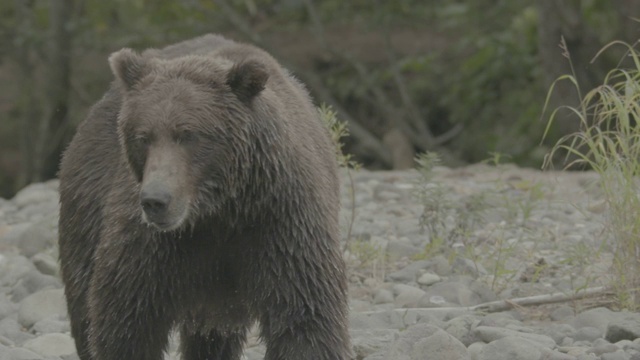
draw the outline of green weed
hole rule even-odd
[[[640,285],[640,198],[638,192],[638,176],[640,172],[640,63],[638,51],[631,45],[616,41],[608,45],[599,52],[596,57],[614,45],[626,47],[628,58],[633,63],[630,68],[615,68],[609,72],[601,85],[589,91],[582,97],[579,107],[564,106],[579,119],[580,128],[577,132],[567,135],[560,139],[545,159],[545,167],[549,167],[553,158],[564,153],[567,160],[567,167],[580,166],[590,168],[597,172],[601,177],[600,185],[607,205],[606,214],[606,227],[610,241],[608,245],[614,255],[613,270],[616,278],[611,285],[615,290],[620,306],[633,310],[640,309],[640,297],[637,290]],[[555,81],[571,81],[580,95],[580,88],[574,73],[560,77]],[[545,132],[545,137],[557,116],[559,109],[554,110],[550,115]],[[550,88],[545,105],[546,109],[555,84]]]

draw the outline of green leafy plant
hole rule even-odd
[[[356,206],[355,199],[355,186],[351,170],[356,170],[360,169],[361,165],[353,159],[351,154],[345,154],[343,151],[343,146],[342,139],[349,135],[347,124],[348,123],[338,120],[337,113],[329,106],[323,103],[318,109],[319,115],[322,120],[329,130],[336,149],[336,155],[338,163],[341,167],[346,169],[349,180],[349,184],[351,207],[350,219],[345,242],[344,249],[348,249],[348,244],[352,234],[352,230],[356,215],[355,210]]]
[[[638,191],[640,168],[640,53],[631,45],[616,40],[603,48],[596,57],[614,45],[626,47],[628,58],[633,63],[629,68],[618,67],[609,72],[601,85],[589,91],[582,97],[579,107],[564,106],[580,120],[580,130],[560,139],[545,159],[545,166],[549,167],[553,158],[562,153],[566,154],[567,168],[575,165],[594,169],[600,176],[600,185],[607,205],[606,214],[606,229],[609,235],[609,247],[614,255],[613,267],[614,277],[612,284],[616,292],[619,305],[634,310],[640,308],[640,297],[638,291],[640,284],[640,199]],[[558,78],[549,91],[545,105],[545,110],[557,81],[570,81],[576,88],[579,94],[581,90],[574,73]],[[552,111],[544,134],[549,134],[549,130],[561,108]],[[565,47],[565,54],[571,63],[569,54]]]

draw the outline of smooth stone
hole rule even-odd
[[[44,358],[40,355],[34,352],[24,348],[13,348],[8,351],[8,355],[7,360],[37,360],[42,359]]]
[[[47,254],[43,253],[39,253],[34,255],[31,259],[35,266],[41,273],[45,275],[58,276],[59,274],[59,266],[57,261],[51,256]]]
[[[427,260],[420,260],[412,263],[397,271],[388,274],[387,277],[390,281],[397,282],[406,283],[414,281],[419,271],[428,267],[431,263]]]
[[[419,285],[429,286],[439,282],[442,280],[438,275],[431,273],[424,273],[419,277],[417,281]]]
[[[543,354],[539,348],[539,345],[523,338],[508,336],[491,342],[482,348],[478,356],[478,360],[540,360]]]
[[[592,342],[598,339],[603,337],[603,332],[599,329],[594,327],[586,326],[575,331],[572,337],[575,341],[585,341]]]
[[[28,341],[22,346],[25,348],[43,356],[60,356],[72,354],[76,352],[74,340],[70,336],[65,334],[54,333],[52,334],[45,334],[34,339]]]
[[[41,320],[34,324],[32,329],[36,334],[57,333],[66,333],[70,332],[70,326],[69,321],[65,318],[61,318],[57,315],[47,318]]]
[[[476,337],[474,335],[471,330],[473,328],[479,324],[480,320],[476,316],[472,315],[464,315],[462,316],[456,317],[448,321],[444,329],[448,333],[453,336],[466,346],[468,346],[477,341]]]
[[[576,329],[579,329],[583,327],[595,327],[601,330],[603,335],[607,329],[608,324],[612,321],[617,319],[620,316],[609,309],[600,307],[588,310],[577,315],[573,318],[568,320],[568,324],[572,326]]]
[[[390,290],[386,289],[378,289],[375,294],[373,298],[373,304],[385,304],[392,303],[394,302],[394,298],[393,294]]]
[[[3,336],[11,340],[14,344],[19,345],[35,337],[33,334],[26,332],[20,324],[13,317],[9,317],[0,321],[0,336]]]
[[[21,302],[18,314],[18,321],[26,328],[30,328],[39,321],[56,315],[66,316],[67,312],[66,303],[63,290],[61,289],[50,289],[46,290],[40,291],[29,296]]]
[[[411,360],[447,360],[451,359],[466,360],[470,360],[470,357],[464,344],[454,337],[441,329],[436,328],[437,330],[432,335],[420,340],[413,345],[413,349],[411,355]]]
[[[619,320],[615,320],[609,323],[607,327],[605,338],[608,342],[615,343],[622,340],[634,340],[640,338],[640,321],[637,319],[621,319]]]
[[[425,294],[424,290],[409,285],[401,284],[397,284],[393,286],[393,291],[396,295],[394,302],[397,307],[402,308],[413,308],[417,307],[421,299]]]
[[[27,257],[31,257],[53,246],[57,240],[57,230],[58,214],[50,214],[36,222],[22,233],[16,245],[20,249],[21,253]]]
[[[421,307],[427,307],[432,306],[432,297],[439,296],[443,298],[446,303],[456,304],[462,306],[471,306],[495,300],[497,299],[496,295],[489,289],[485,285],[466,277],[461,277],[449,280],[451,281],[435,283],[427,289],[423,298],[419,303]]]
[[[549,349],[555,348],[556,344],[554,340],[548,336],[531,333],[526,333],[502,328],[483,326],[477,326],[473,331],[475,336],[479,339],[487,343],[489,343],[507,337],[524,339],[530,342]]]
[[[371,330],[351,330],[350,333],[352,340],[352,345],[357,357],[359,358],[363,358],[380,351],[388,348],[399,336],[399,331],[394,329],[373,329]]]

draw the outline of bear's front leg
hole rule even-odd
[[[278,320],[276,322],[293,324],[283,328],[279,326],[276,328],[262,327],[262,336],[266,344],[265,360],[292,360],[296,359],[315,360],[349,360],[353,358],[349,344],[348,336],[344,330],[344,326],[327,319],[323,320],[319,318],[311,319],[298,319],[291,318]]]
[[[324,269],[333,269],[336,273],[316,271],[323,265],[311,269],[303,266],[293,266],[265,283],[272,284],[270,294],[262,305],[260,321],[262,338],[267,348],[264,360],[348,360],[353,358],[348,331],[346,288],[341,267],[328,265]],[[311,264],[313,260],[306,259],[305,264]],[[264,293],[269,291],[264,287]],[[302,256],[295,259],[302,260]]]
[[[168,341],[168,336],[173,322],[172,313],[167,305],[171,300],[166,298],[172,293],[162,285],[166,278],[150,260],[137,258],[141,254],[150,255],[147,249],[123,249],[117,256],[104,249],[98,249],[94,274],[89,291],[89,312],[90,324],[88,332],[90,349],[94,360],[162,360]]]

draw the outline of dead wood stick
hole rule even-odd
[[[534,306],[555,303],[574,301],[590,297],[606,295],[610,294],[611,290],[607,287],[596,287],[580,290],[570,294],[564,293],[556,293],[494,301],[467,307],[415,308],[410,308],[394,309],[390,311],[404,314],[414,312],[418,314],[430,314],[447,312],[452,311],[477,312],[492,313],[508,310],[515,307]],[[361,314],[371,315],[389,311],[368,311]]]

